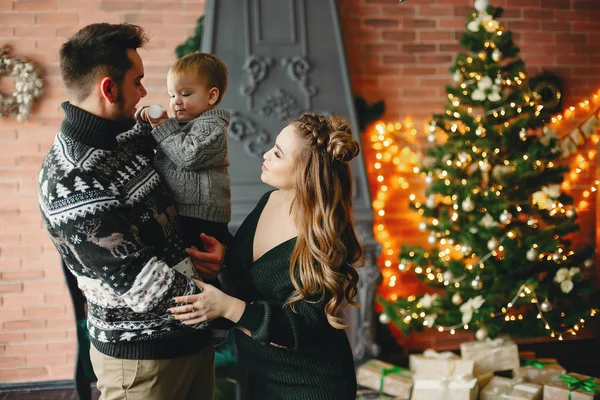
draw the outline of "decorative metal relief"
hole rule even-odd
[[[267,145],[270,141],[271,136],[265,129],[258,127],[256,123],[244,115],[238,112],[233,112],[228,130],[229,137],[243,144],[246,152],[253,157],[262,158],[263,155],[268,149]]]
[[[300,114],[301,110],[295,97],[284,90],[280,88],[275,90],[272,94],[268,96],[260,111],[262,115],[267,116],[275,115],[278,118],[283,121]]]
[[[241,87],[241,95],[250,96],[255,92],[259,85],[267,76],[270,68],[273,66],[274,62],[271,57],[250,55],[246,60],[242,68],[249,76],[249,82]]]

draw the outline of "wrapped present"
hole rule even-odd
[[[542,392],[542,386],[535,384],[523,382],[521,378],[512,379],[494,376],[491,380],[480,392],[480,400],[541,400]]]
[[[600,393],[600,379],[598,379],[580,374],[570,373],[571,374],[562,375],[550,382],[544,385],[543,394],[543,400],[594,400]]]
[[[383,393],[376,390],[364,387],[359,385],[357,388],[357,393],[356,400],[392,400],[396,399],[394,396]]]
[[[460,346],[462,359],[475,360],[475,375],[479,375],[495,371],[514,370],[520,368],[518,349],[516,344],[511,340],[507,338],[488,339],[481,341],[462,342]]]
[[[523,377],[525,381],[541,385],[545,384],[557,377],[566,374],[566,370],[554,359],[547,359],[542,358],[538,359],[522,359],[519,374]]]
[[[445,352],[439,353],[431,349],[427,349],[421,354],[414,354],[409,356],[409,367],[412,373],[422,378],[435,378],[463,374],[473,374],[474,361],[470,360],[463,360],[456,354],[449,352]]]
[[[423,378],[415,377],[411,400],[429,400],[433,399],[440,400],[477,400],[478,388],[477,379],[468,373],[467,375],[458,375],[443,377],[438,377],[438,379],[428,378]]]
[[[413,383],[412,378],[412,373],[406,369],[378,360],[374,359],[366,362],[358,368],[357,379],[359,385],[393,396],[394,399],[402,400],[410,398]]]

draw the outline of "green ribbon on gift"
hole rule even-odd
[[[571,375],[567,374],[558,377],[558,379],[566,383],[568,388],[570,389],[569,393],[568,400],[572,400],[572,392],[579,389],[595,394],[599,394],[600,385],[596,383],[593,377],[583,380]]]
[[[557,365],[559,364],[553,362],[541,361],[533,359],[522,359],[520,363],[522,367],[526,367],[530,366],[537,369],[543,369],[548,365]]]
[[[376,363],[372,362],[367,362],[366,365],[379,369],[381,373],[379,391],[383,393],[384,383],[385,377],[392,374],[402,376],[407,378],[411,378],[410,376],[403,373],[409,370],[407,368],[400,367],[396,366],[392,366],[391,368],[386,368],[382,367]]]

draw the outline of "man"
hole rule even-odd
[[[173,320],[167,310],[173,297],[198,293],[199,289],[189,277],[182,273],[193,268],[179,235],[174,204],[152,165],[153,147],[149,124],[135,124],[134,115],[138,101],[147,94],[142,82],[144,67],[138,51],[148,40],[143,28],[133,25],[100,23],[84,27],[63,45],[60,51],[60,69],[69,100],[61,105],[66,117],[40,169],[38,195],[43,218],[52,240],[86,296],[88,304],[88,325],[92,347],[90,354],[103,399],[212,399],[214,387],[213,349],[210,343],[210,330],[198,326],[191,328]]]

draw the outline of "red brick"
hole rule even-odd
[[[23,308],[19,307],[2,307],[2,314],[1,312],[2,319],[6,320],[13,319],[19,319],[23,318],[24,314],[24,312]]]
[[[22,283],[9,283],[1,282],[0,285],[0,294],[11,293],[20,293],[23,291],[23,287]]]
[[[436,51],[436,45],[434,44],[410,44],[406,43],[402,45],[402,47],[404,51],[411,54],[416,53],[431,53]]]
[[[412,31],[383,31],[382,36],[383,40],[386,40],[402,42],[413,42],[416,38],[416,32]]]
[[[37,367],[33,368],[20,368],[0,369],[0,381],[5,382],[18,382],[36,380],[42,380],[48,376],[48,372],[46,368],[42,367]]]
[[[37,366],[51,366],[62,365],[67,363],[67,355],[63,353],[53,353],[49,354],[26,354],[26,365],[34,367]]]
[[[10,356],[21,356],[31,354],[42,353],[46,352],[46,343],[20,343],[18,344],[8,344],[6,347],[5,355]]]
[[[31,295],[16,294],[12,293],[8,294],[4,293],[3,296],[3,307],[19,307],[38,306],[43,304],[43,294]]]
[[[99,9],[103,11],[111,12],[118,11],[136,11],[141,9],[142,3],[140,2],[135,2],[129,1],[125,2],[121,1],[101,0],[99,3]]]
[[[22,356],[0,356],[0,369],[18,367],[24,365],[25,358]]]
[[[14,10],[18,12],[41,11],[56,11],[56,0],[20,0],[15,2],[14,3]]]
[[[34,321],[30,320],[14,320],[10,321],[4,321],[4,330],[15,330],[19,331],[33,329],[44,329],[46,324],[45,325],[45,321],[37,320]]]
[[[414,29],[431,28],[435,28],[436,26],[436,21],[432,19],[411,19],[409,20],[404,20],[402,21],[402,25],[403,29]]]
[[[22,26],[27,26],[35,24],[35,15],[31,14],[23,13],[7,13],[5,14],[0,14],[0,26],[15,26],[13,27]]]
[[[47,348],[49,353],[60,352],[71,352],[76,348],[76,344],[73,342],[52,342],[54,343],[49,343],[47,344]]]
[[[405,17],[412,17],[416,15],[417,7],[398,7],[398,5],[386,6],[381,6],[382,15],[388,16]]]
[[[62,319],[53,319],[46,321],[46,324],[49,330],[50,329],[56,330],[58,329],[72,326],[74,323],[73,318],[64,318]]]
[[[365,26],[370,27],[395,28],[399,27],[399,21],[395,19],[388,19],[378,18],[376,19],[366,19],[364,22]]]
[[[10,0],[0,0],[0,12],[8,12],[13,11],[14,1]]]
[[[564,1],[560,0],[540,0],[541,4],[541,8],[545,9],[549,9],[553,8],[558,9],[570,9],[571,7],[571,2]]]
[[[53,330],[45,329],[41,331],[28,331],[24,333],[26,341],[31,342],[40,342],[44,343],[55,342],[64,342],[67,337],[67,330]],[[70,325],[66,325],[64,328],[74,326],[74,322]]]
[[[13,27],[3,26],[1,27],[0,28],[0,37],[4,38],[5,37],[12,37],[14,34],[14,29]],[[0,7],[0,12],[1,10],[1,5]]]
[[[388,64],[415,64],[417,61],[417,56],[408,54],[402,54],[398,55],[389,56],[385,55],[383,57],[383,63],[387,65]]]
[[[65,307],[59,307],[56,306],[52,307],[30,307],[25,309],[25,317],[34,319],[39,318],[43,318],[48,320],[53,319],[60,319],[64,318],[66,314]]]
[[[434,42],[438,43],[441,41],[451,41],[453,37],[453,31],[438,31],[430,32],[420,31],[418,34],[418,40],[424,42]]]
[[[55,12],[57,13],[41,14],[36,14],[36,24],[41,25],[69,25],[78,23],[78,14],[74,13],[67,13]]]

